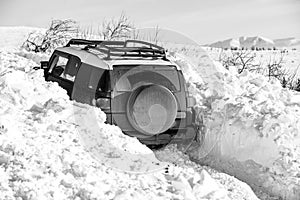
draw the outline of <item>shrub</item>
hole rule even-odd
[[[78,33],[78,27],[76,26],[76,22],[72,20],[52,20],[52,21],[49,28],[43,33],[35,31],[36,32],[31,32],[28,36],[26,40],[23,44],[22,47],[29,51],[38,52],[47,52],[52,50],[58,46],[63,45],[73,36]]]
[[[111,18],[113,19],[109,20],[104,20],[102,25],[102,29],[99,33],[99,35],[101,35],[104,40],[109,40],[122,39],[130,37],[130,34],[134,27],[127,16],[123,13],[122,13],[118,19]]]

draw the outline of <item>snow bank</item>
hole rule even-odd
[[[200,162],[214,167],[225,172],[235,176],[251,185],[258,194],[260,189],[268,194],[287,199],[299,199],[300,195],[300,94],[282,88],[279,82],[270,82],[263,76],[246,72],[238,75],[233,67],[226,71],[219,63],[210,61],[204,51],[203,55],[194,56],[190,59],[190,63],[185,61],[186,57],[179,55],[176,61],[183,66],[184,71],[189,74],[193,71],[193,75],[189,77],[189,87],[192,94],[197,98],[197,104],[196,108],[199,115],[204,115],[204,123],[207,129],[202,146],[196,152],[192,152],[191,155]],[[185,52],[185,55],[192,56],[191,52]]]
[[[91,106],[72,102],[68,98],[66,92],[55,83],[43,81],[42,70],[34,71],[30,69],[38,64],[17,53],[0,51],[0,187],[1,199],[26,199],[30,200],[47,199],[63,200],[68,199],[138,199],[186,199],[190,200],[201,199],[257,199],[251,189],[243,183],[232,177],[192,163],[189,159],[174,148],[170,148],[160,152],[160,161],[156,159],[153,152],[133,138],[122,134],[119,128],[104,123],[105,115],[101,110]]]
[[[0,27],[0,49],[3,48],[10,49],[12,50],[20,47],[23,43],[28,37],[29,34],[35,32],[43,32],[46,30],[42,28],[28,27],[11,27],[7,26],[9,27]]]

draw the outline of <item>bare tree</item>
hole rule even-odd
[[[149,28],[149,30],[143,34],[138,37],[137,39],[148,41],[153,43],[158,44],[159,40],[159,35],[161,31],[161,30],[158,25],[156,26],[154,27],[156,28]]]
[[[72,20],[52,20],[50,26],[44,34],[39,32],[31,32],[28,36],[26,40],[23,44],[22,47],[29,51],[40,52],[46,52],[60,45],[62,45],[66,42],[74,35],[79,32],[78,31],[78,27],[76,26],[76,22]]]
[[[82,29],[81,30],[79,36],[80,38],[85,39],[94,39],[94,30],[92,26],[87,26],[89,27],[86,27]]]
[[[134,28],[128,17],[123,13],[122,13],[118,19],[105,20],[104,21],[102,25],[102,29],[100,33],[104,40],[112,40],[125,38],[129,37],[129,35],[133,28]]]
[[[158,44],[159,40],[159,34],[161,30],[160,29],[158,25],[155,27],[155,28],[153,36],[153,39],[152,37],[150,41],[155,42],[153,43]]]
[[[298,78],[296,83],[294,87],[293,88],[294,90],[300,92],[300,78]]]
[[[286,72],[284,71],[282,65],[283,67],[284,57],[284,53],[281,52],[279,57],[275,55],[272,57],[270,57],[267,66],[267,72],[266,74],[268,77],[270,81],[273,78],[280,80],[283,84],[283,77],[287,76],[286,75]]]
[[[284,75],[283,75],[281,83],[283,87],[298,91],[300,91],[300,78],[297,77],[297,72],[299,71],[300,67],[300,65],[298,65],[297,68],[296,68],[292,71],[286,69]]]
[[[245,50],[231,50],[229,54],[228,54],[225,52],[221,52],[220,57],[219,55],[219,60],[225,67],[227,70],[229,67],[230,66],[236,66],[238,69],[238,73],[241,73],[246,70],[259,72],[261,70],[260,65],[261,67],[261,63],[254,63],[255,55],[253,52]]]
[[[133,29],[132,34],[131,36],[133,40],[136,40],[140,38],[140,34],[139,30],[135,29]]]

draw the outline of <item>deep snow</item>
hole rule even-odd
[[[1,199],[15,199],[19,197],[26,199],[156,199],[257,199],[249,186],[233,177],[201,165],[207,165],[237,177],[250,185],[261,199],[299,199],[300,171],[299,165],[300,95],[283,88],[276,82],[269,83],[265,77],[256,74],[246,73],[237,75],[234,69],[225,70],[221,64],[213,61],[204,50],[196,51],[182,51],[173,58],[182,66],[184,74],[188,81],[189,90],[197,100],[196,108],[199,115],[203,115],[206,128],[205,139],[202,146],[194,144],[187,153],[195,162],[171,145],[162,151],[153,152],[135,139],[122,134],[118,127],[104,124],[104,113],[93,107],[73,102],[68,99],[66,92],[55,83],[44,82],[41,71],[31,70],[33,66],[37,66],[40,59],[44,59],[48,55],[34,54],[22,51],[12,44],[1,40],[1,44],[7,43],[8,48],[2,47],[0,54],[0,181]]]
[[[197,162],[215,167],[217,169],[233,175],[246,182],[258,193],[264,191],[272,195],[286,199],[300,199],[300,93],[295,92],[282,88],[279,82],[275,81],[269,82],[267,78],[261,75],[247,72],[238,75],[236,71],[232,66],[228,71],[218,63],[210,60],[209,56],[198,54],[193,57],[193,52],[184,52],[187,56],[178,57],[177,61],[183,66],[183,70],[187,72],[190,86],[191,93],[197,98],[199,114],[204,115],[204,123],[207,129],[206,136],[203,145],[194,149],[190,154]]]
[[[19,55],[28,55],[25,53],[0,51],[0,85],[1,89],[0,108],[1,117],[0,124],[0,168],[1,178],[0,187],[1,195],[0,199],[121,199],[257,199],[251,189],[245,184],[232,177],[195,164],[175,148],[171,147],[161,152],[156,152],[161,162],[155,158],[143,157],[143,154],[153,155],[152,151],[133,138],[126,136],[115,126],[104,124],[104,113],[98,109],[90,106],[71,102],[68,98],[65,91],[59,87],[56,83],[44,82],[41,70],[35,71],[29,70],[38,64]],[[94,125],[84,123],[73,116],[83,119],[94,119],[97,115],[98,122],[97,139],[106,147],[96,152],[103,154],[101,158],[94,154],[81,139],[82,131],[89,132]],[[123,156],[119,152],[126,150],[136,154],[140,157],[132,161],[128,157],[124,157],[125,162],[121,163],[121,168],[117,168],[113,162],[117,156],[117,161],[122,161]],[[145,171],[146,166],[152,167],[154,161],[155,170]],[[138,173],[142,167],[143,173]],[[109,144],[110,148],[104,145]]]

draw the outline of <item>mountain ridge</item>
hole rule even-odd
[[[220,48],[275,48],[286,48],[291,47],[300,46],[300,40],[295,38],[296,37],[291,37],[276,39],[271,39],[261,36],[252,36],[248,37],[246,36],[242,36],[238,38],[231,38],[224,40],[215,42],[207,45],[207,46],[211,47]]]

